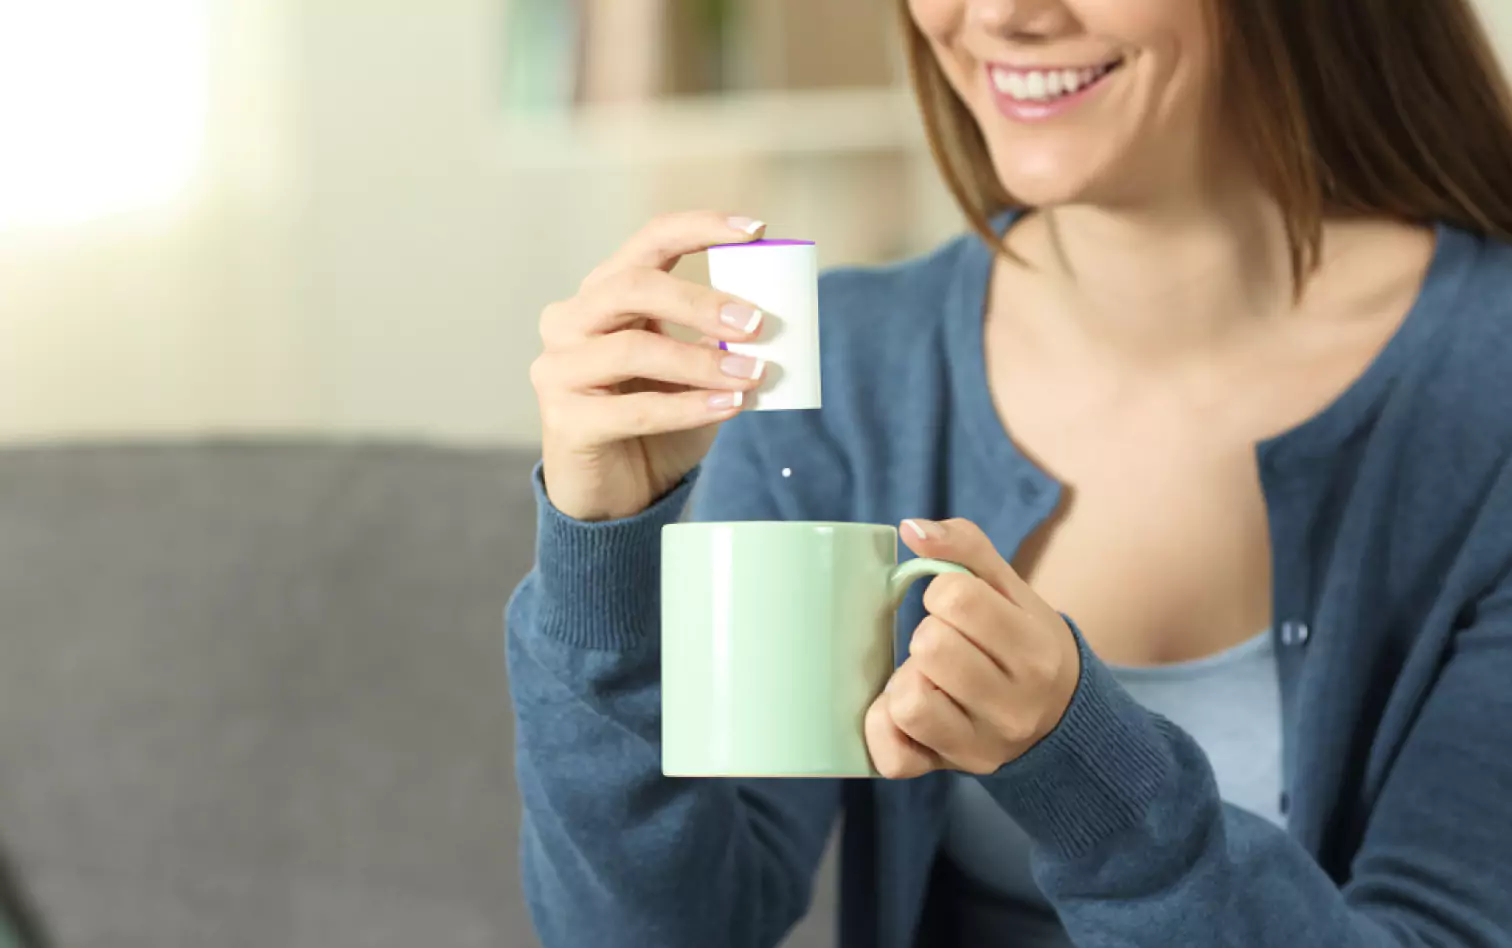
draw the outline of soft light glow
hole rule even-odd
[[[181,193],[192,179],[201,154],[207,95],[205,0],[0,0],[0,226],[65,224],[160,204]]]

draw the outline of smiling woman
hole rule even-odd
[[[1299,280],[1318,262],[1326,213],[1386,214],[1418,221],[1443,220],[1502,237],[1512,236],[1512,142],[1505,140],[1512,103],[1494,50],[1469,2],[1406,6],[1385,2],[1276,4],[1173,0],[1129,4],[1104,0],[1044,4],[1027,13],[1022,5],[967,4],[957,0],[897,0],[906,36],[908,60],[929,137],[947,183],[978,233],[992,237],[991,217],[1008,208],[1052,204],[1072,196],[1139,202],[1161,188],[1187,192],[1193,181],[1219,182],[1250,174],[1270,188],[1286,222],[1294,273]],[[1001,61],[988,28],[966,29],[967,9],[1026,41],[1013,61]],[[1073,41],[1046,43],[1074,16],[1080,27]]]
[[[763,230],[758,221],[705,211],[654,220],[541,317],[538,562],[507,610],[511,690],[519,722],[527,894],[546,945],[775,946],[805,911],[826,838],[843,813],[842,948],[1077,948],[1242,945],[1248,948],[1501,948],[1512,943],[1512,756],[1512,344],[1512,98],[1469,1],[900,0],[913,78],[934,153],[975,232],[896,266],[839,270],[821,278],[824,411],[751,413],[732,394],[756,382],[713,346],[760,330],[747,302],[671,276],[678,258]],[[658,769],[661,727],[680,711],[660,701],[657,588],[678,589],[677,563],[658,568],[659,535],[687,506],[697,522],[824,521],[894,523],[911,553],[967,567],[904,601],[896,668],[859,723],[877,781],[673,780]],[[810,662],[794,677],[828,695],[855,670]],[[690,326],[712,342],[672,344],[660,324]]]

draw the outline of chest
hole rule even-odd
[[[1076,618],[1091,646],[1106,662],[1134,666],[1182,662],[1218,652],[1255,636],[1271,624],[1271,551],[1266,506],[1250,442],[1221,443],[1169,429],[1153,439],[1135,427],[1078,436],[1073,432],[1035,431],[1031,440],[1046,467],[1055,471],[1063,486],[1060,504],[1019,547],[1014,565],[1049,602]]]

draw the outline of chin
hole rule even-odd
[[[994,167],[998,178],[1009,196],[1019,205],[1038,208],[1084,203],[1090,200],[1095,189],[1095,176],[1092,169],[1072,161],[1061,162],[1051,159],[1026,162],[1020,154],[994,160]]]

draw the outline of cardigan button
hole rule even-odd
[[[1290,804],[1290,796],[1288,792],[1282,791],[1279,797],[1278,805],[1281,815],[1285,816],[1289,814]]]
[[[1281,643],[1285,646],[1297,646],[1306,644],[1310,637],[1310,629],[1306,623],[1292,620],[1288,620],[1281,625]]]
[[[1031,478],[1025,477],[1020,480],[1018,484],[1018,494],[1021,501],[1027,504],[1037,501],[1041,493],[1040,487]]]

